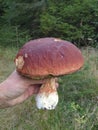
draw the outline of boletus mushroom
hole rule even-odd
[[[38,94],[36,96],[36,103],[38,108],[41,109],[50,109],[48,110],[55,109],[55,108],[58,102],[58,94],[56,88],[55,76],[56,77],[72,73],[80,69],[83,65],[83,57],[80,51],[76,46],[71,43],[67,41],[55,38],[42,38],[38,39],[32,40],[26,43],[19,51],[16,57],[15,62],[16,66],[16,70],[22,75],[38,80],[39,79],[45,79],[46,81],[41,87]]]

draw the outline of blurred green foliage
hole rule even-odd
[[[0,0],[0,44],[4,45],[11,44],[12,46],[12,42],[9,42],[9,37],[15,41],[17,42],[17,35],[23,34],[21,38],[20,36],[18,40],[23,41],[18,43],[19,45],[23,44],[23,42],[26,42],[25,37],[30,37],[26,40],[29,40],[29,38],[33,39],[41,37],[56,37],[71,41],[79,46],[85,46],[89,45],[94,46],[97,44],[98,38],[98,7],[97,9],[98,1],[96,0],[69,0],[70,1],[64,0],[58,0],[58,2],[55,0],[4,0]],[[4,33],[4,29],[6,33],[7,32],[9,27],[9,34]],[[14,29],[18,28],[18,34],[16,30]],[[12,32],[13,34],[15,36],[12,36]],[[5,38],[6,35],[6,40]]]

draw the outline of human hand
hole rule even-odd
[[[15,71],[5,80],[5,81],[0,84],[0,108],[3,108],[13,106],[17,104],[21,103],[28,98],[34,94],[37,94],[39,90],[41,85],[46,82],[44,81],[46,80],[35,80],[24,77],[20,75]],[[56,87],[58,87],[58,83],[56,83]]]

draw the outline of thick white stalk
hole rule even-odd
[[[57,107],[58,99],[59,99],[58,96],[56,85],[55,78],[49,78],[51,79],[47,79],[47,80],[41,87],[39,92],[36,96],[36,104],[38,109],[45,109],[50,110],[55,109],[56,105]]]

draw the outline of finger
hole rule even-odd
[[[56,88],[60,87],[59,86],[58,82],[57,84],[56,82]]]
[[[59,78],[55,77],[55,87],[58,88],[59,86],[58,79]]]
[[[33,84],[42,84],[46,82],[46,79],[34,79],[23,76],[21,77],[23,80],[24,81],[30,84],[30,83]]]
[[[17,104],[20,104],[21,103],[34,94],[38,93],[39,89],[40,89],[40,85],[35,85],[31,86],[20,96],[15,99],[11,100],[8,101],[9,106],[13,106]]]

